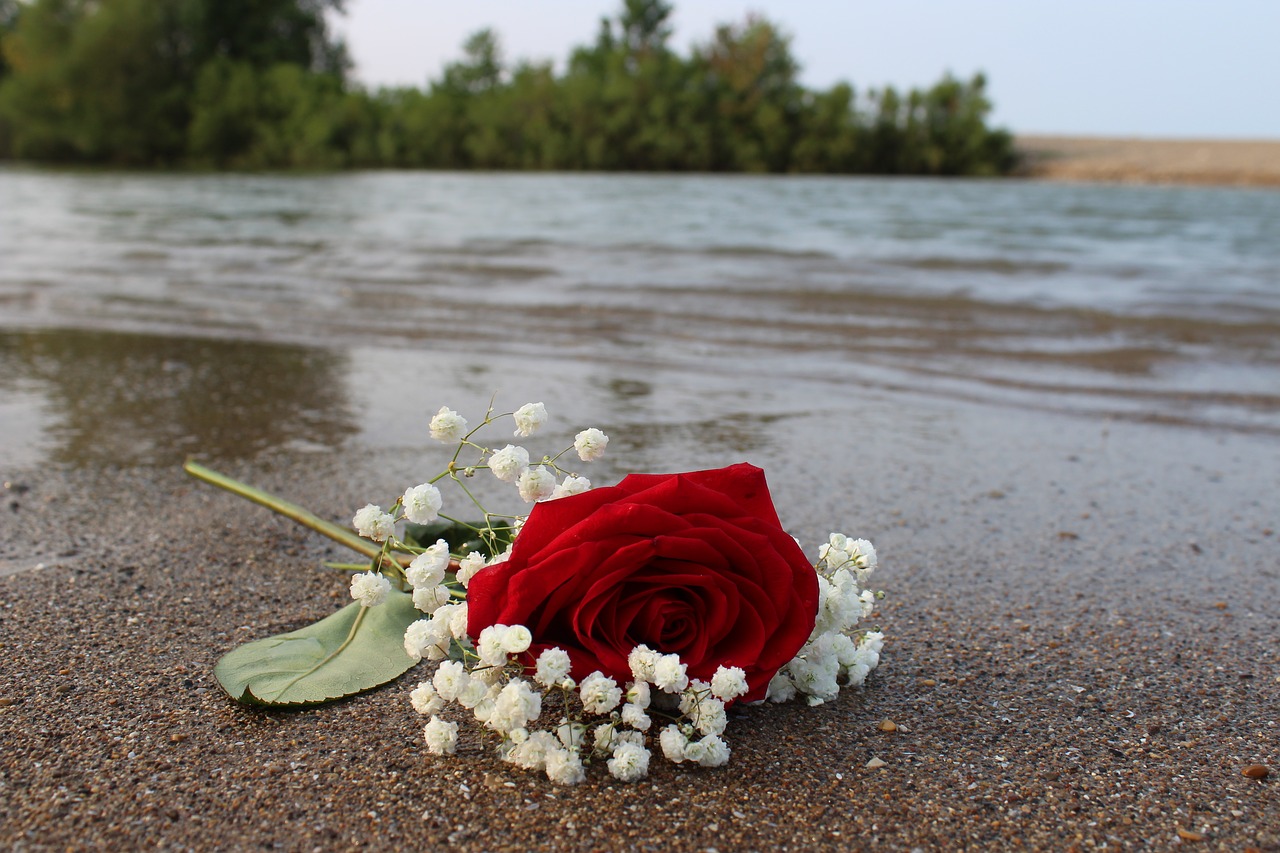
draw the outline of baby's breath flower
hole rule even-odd
[[[352,520],[353,525],[360,536],[379,542],[386,541],[394,532],[394,518],[376,505],[368,504],[355,513]]]
[[[680,662],[679,655],[669,654],[660,657],[654,665],[653,670],[652,682],[663,691],[674,693],[678,693],[682,691],[688,686],[687,665]]]
[[[659,737],[659,742],[665,757],[672,762],[679,763],[686,759],[685,750],[688,740],[676,724],[671,724],[664,728]]]
[[[649,707],[651,700],[651,692],[649,684],[644,681],[637,681],[628,686],[625,696],[627,702],[633,704],[643,710]]]
[[[730,755],[730,750],[726,742],[716,734],[705,736],[701,741],[702,755],[698,760],[701,765],[707,767],[715,767],[724,765],[728,762]]]
[[[522,728],[529,722],[536,720],[541,712],[541,694],[531,688],[528,682],[521,679],[514,679],[499,691],[495,704],[494,711],[488,722],[489,727],[497,731],[509,731]]]
[[[442,625],[434,619],[420,619],[410,624],[406,630],[404,640],[405,651],[415,662],[425,658],[434,661],[443,659],[446,655],[452,639]]]
[[[483,629],[476,643],[476,651],[482,663],[489,666],[499,666],[507,662],[507,653],[503,647],[502,640],[508,626],[499,624],[489,626]]]
[[[559,648],[550,648],[543,651],[537,659],[535,681],[547,687],[551,687],[563,680],[568,674],[571,668],[571,659],[567,652]]]
[[[575,437],[574,447],[580,459],[586,462],[596,461],[604,456],[609,437],[597,428],[592,427],[580,432]]]
[[[747,693],[748,687],[744,669],[737,667],[728,667],[720,666],[715,673],[711,681],[711,692],[717,697],[726,701],[734,699]]]
[[[615,738],[615,732],[616,726],[612,723],[603,723],[594,727],[593,732],[594,753],[601,754],[611,752]]]
[[[853,557],[855,563],[859,569],[875,569],[878,563],[877,553],[872,543],[865,539],[857,539],[849,543],[849,552]]]
[[[438,487],[428,483],[424,483],[406,490],[402,497],[402,505],[405,517],[409,521],[416,524],[426,524],[434,521],[437,517],[442,504],[442,497]]]
[[[444,709],[445,701],[436,691],[432,683],[423,681],[410,694],[410,700],[413,707],[420,715],[433,715]]]
[[[430,587],[440,584],[444,579],[450,556],[448,543],[440,538],[436,543],[426,549],[423,553],[416,555],[405,570],[406,578],[414,588],[422,587]]]
[[[571,722],[563,717],[556,729],[556,734],[563,747],[576,751],[582,746],[587,727],[584,723]]]
[[[451,595],[448,587],[441,585],[430,587],[415,587],[412,597],[415,608],[422,612],[431,614],[450,601]]]
[[[845,668],[848,685],[855,686],[861,685],[869,674],[879,663],[880,652],[883,644],[883,634],[879,632],[868,632],[857,645],[853,655],[853,659]]]
[[[788,665],[792,679],[795,683],[797,690],[810,696],[825,700],[833,699],[838,695],[839,687],[837,680],[840,665],[834,655],[821,653],[810,644],[801,649],[801,655],[791,661]]]
[[[514,434],[519,437],[529,437],[548,420],[548,415],[543,402],[527,403],[515,411],[514,416],[517,428]]]
[[[527,450],[522,447],[509,444],[492,454],[489,459],[489,467],[495,477],[504,482],[516,483],[529,466],[529,455]]]
[[[424,729],[424,734],[430,753],[438,755],[450,755],[456,752],[458,724],[454,722],[445,722],[434,715]]]
[[[386,599],[391,589],[391,581],[381,574],[370,571],[353,575],[350,586],[351,597],[367,608],[381,605]]]
[[[500,718],[496,714],[496,699],[492,692],[493,686],[479,682],[480,686],[468,688],[463,694],[472,698],[470,704],[463,706],[472,708],[474,718],[488,727],[502,734],[517,723]]]
[[[639,731],[633,731],[622,729],[615,729],[613,745],[615,749],[619,743],[631,743],[641,747],[645,746],[645,735]]]
[[[535,731],[508,754],[507,759],[518,766],[530,770],[539,770],[544,769],[547,754],[550,750],[560,750],[560,744],[552,733],[545,731]]]
[[[651,718],[645,713],[645,709],[635,704],[628,703],[623,705],[621,715],[621,722],[639,731],[647,731],[651,725]]]
[[[593,714],[606,714],[618,706],[622,699],[622,692],[613,679],[598,672],[594,672],[582,680],[580,687],[580,696],[585,712]]]
[[[841,667],[848,667],[857,662],[857,646],[853,639],[846,634],[840,633],[828,635],[830,653],[834,654]]]
[[[767,700],[778,703],[789,701],[796,695],[796,685],[786,670],[781,670],[770,679],[767,689]]]
[[[704,698],[709,696],[710,688],[709,684],[699,679],[690,679],[687,688],[679,695],[678,707],[681,713],[687,716],[694,716],[700,704]]]
[[[439,694],[447,701],[456,701],[460,691],[471,681],[470,677],[461,661],[445,661],[440,664],[433,676],[432,683]]]
[[[654,678],[654,669],[661,656],[645,645],[641,644],[634,647],[628,656],[628,665],[633,676],[637,682],[652,682]]]
[[[650,755],[649,751],[642,746],[638,746],[632,743],[621,743],[614,749],[613,757],[608,760],[607,765],[610,772],[614,777],[624,782],[633,782],[643,778],[647,775]]]
[[[727,717],[723,703],[712,697],[706,697],[699,703],[694,719],[697,730],[704,735],[720,735],[727,726]]]
[[[491,685],[487,684],[483,678],[469,676],[466,682],[461,685],[456,700],[459,704],[468,709],[475,709],[489,697]]]
[[[518,654],[528,650],[532,642],[532,635],[529,629],[522,625],[508,626],[501,636],[500,643],[504,651],[509,654]]]
[[[466,557],[459,561],[459,565],[456,575],[458,582],[465,588],[467,588],[472,578],[478,571],[486,566],[486,562],[484,557],[480,552],[472,551]]]
[[[544,466],[539,466],[535,468],[527,468],[520,474],[517,485],[522,499],[531,503],[551,497],[557,487],[554,474]]]
[[[438,413],[432,418],[429,426],[431,438],[444,443],[459,441],[467,432],[467,421],[455,411],[443,405]]]
[[[582,493],[591,489],[591,484],[588,478],[577,476],[567,475],[563,481],[555,487],[550,496],[550,499],[556,499],[570,496]]]
[[[565,749],[555,749],[546,751],[545,758],[545,768],[547,775],[550,780],[559,784],[577,784],[585,779],[585,772],[578,752]]]
[[[446,619],[451,636],[455,639],[461,640],[467,637],[468,606],[465,601],[457,604],[447,605],[436,612],[435,617]]]

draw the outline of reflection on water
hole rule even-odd
[[[40,442],[51,461],[74,465],[178,464],[190,453],[213,461],[249,458],[266,449],[291,446],[334,447],[356,430],[340,385],[347,368],[345,356],[329,350],[238,341],[201,340],[147,335],[74,331],[0,333],[0,386],[7,395],[20,385],[39,400]]]
[[[403,411],[404,425],[370,416],[439,389],[475,394],[481,404],[495,388],[548,388],[552,381],[593,390],[562,402],[671,438],[711,431],[719,443],[747,448],[769,427],[733,419],[763,417],[814,400],[861,400],[871,391],[1280,434],[1280,194],[1254,191],[862,179],[396,173],[290,176],[67,174],[0,168],[0,389],[0,448],[14,460],[131,461],[175,459],[195,449],[226,458],[284,445],[333,447],[354,436],[375,446],[404,439],[426,413]],[[787,396],[803,383],[812,398]]]

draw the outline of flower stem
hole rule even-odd
[[[317,532],[372,559],[377,559],[383,552],[382,546],[364,539],[348,529],[321,518],[302,507],[224,475],[189,459],[183,466],[185,471],[192,476],[258,504]],[[386,555],[386,560],[399,563],[398,555]]]

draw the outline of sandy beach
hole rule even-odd
[[[330,707],[291,713],[254,712],[229,701],[210,676],[216,658],[241,641],[298,627],[344,602],[344,585],[316,565],[341,553],[316,536],[171,469],[11,474],[5,493],[2,565],[20,571],[0,580],[5,666],[0,674],[0,827],[14,850],[163,847],[167,849],[682,849],[1159,849],[1194,843],[1225,850],[1280,848],[1280,799],[1275,796],[1280,675],[1274,637],[1280,591],[1273,484],[1275,439],[1147,424],[1099,424],[1067,415],[999,411],[919,400],[892,404],[901,423],[946,423],[947,453],[906,432],[874,431],[860,457],[857,492],[831,464],[807,455],[771,477],[785,519],[848,517],[880,547],[886,657],[866,687],[819,708],[769,706],[744,709],[730,724],[731,764],[720,771],[654,763],[648,780],[624,786],[595,768],[585,785],[566,789],[493,761],[473,729],[453,761],[428,757],[406,695],[425,665],[391,686]],[[228,470],[340,521],[368,497],[394,493],[402,460],[367,452],[341,456],[283,455]],[[823,420],[802,418],[793,423],[800,447],[822,441]],[[1271,770],[1262,781],[1242,774],[1256,763]]]
[[[1280,140],[1180,140],[1019,135],[1016,139],[1016,146],[1024,160],[1020,173],[1028,177],[1052,180],[1147,184],[1177,184],[1274,187],[1280,186]]]

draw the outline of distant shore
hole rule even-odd
[[[1164,140],[1156,139],[1019,135],[1014,142],[1024,161],[1018,174],[1034,178],[1063,181],[1086,181],[1145,184],[1184,184],[1280,187],[1280,140]]]

